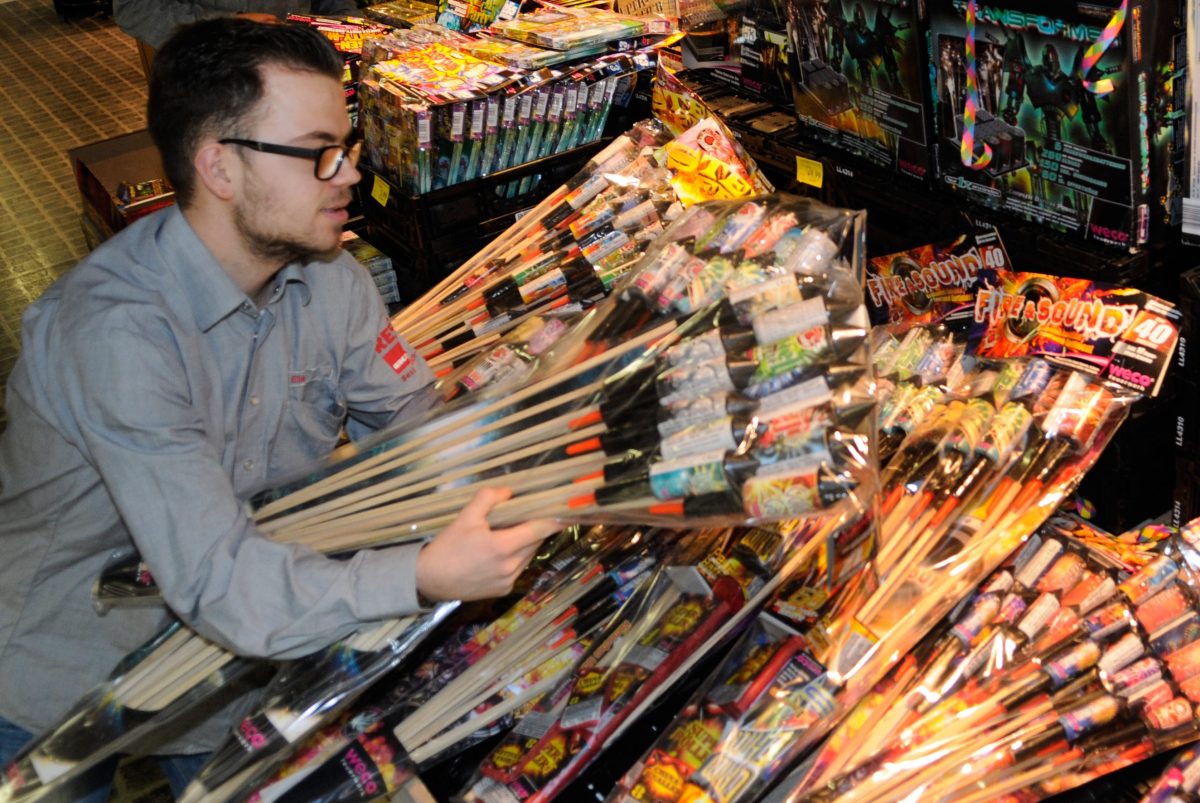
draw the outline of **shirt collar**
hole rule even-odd
[[[178,207],[173,207],[165,212],[167,218],[158,232],[157,244],[161,252],[169,257],[163,261],[176,271],[179,282],[186,294],[199,328],[206,332],[250,301],[247,296],[233,281],[216,260],[192,228]],[[273,281],[286,290],[289,285],[296,284],[302,303],[307,306],[311,299],[304,265],[294,262],[285,266]]]

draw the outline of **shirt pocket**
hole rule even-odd
[[[327,375],[307,379],[302,386],[292,385],[285,406],[272,466],[273,471],[289,471],[304,463],[324,457],[338,445],[347,410],[347,404],[336,382]]]

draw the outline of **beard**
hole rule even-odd
[[[281,267],[292,262],[308,261],[336,250],[337,244],[323,246],[310,240],[302,239],[293,232],[289,232],[271,224],[275,207],[270,192],[265,192],[255,184],[249,187],[246,197],[234,207],[234,223],[240,236],[250,252],[264,261],[278,263]]]

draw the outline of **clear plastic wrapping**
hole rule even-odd
[[[514,523],[536,516],[587,522],[603,521],[681,526],[682,522],[729,525],[838,514],[841,507],[861,513],[869,508],[874,479],[871,444],[874,408],[860,286],[862,216],[802,199],[770,195],[755,200],[698,204],[684,210],[605,300],[544,352],[523,383],[453,403],[421,423],[362,445],[348,458],[257,500],[259,526],[273,537],[335,551],[426,537],[446,525],[478,487],[501,484],[514,490],[514,498],[493,510],[492,524]]]
[[[761,529],[736,531],[730,546],[718,547],[726,536],[718,531],[707,555],[694,564],[673,563],[660,566],[651,582],[627,602],[616,620],[598,636],[569,679],[548,693],[484,761],[462,796],[476,801],[549,800],[558,795],[626,729],[635,726],[640,715],[702,656],[729,636],[778,587],[781,580],[812,556],[822,539],[846,525],[845,520],[829,520],[818,526],[802,526],[784,533]]]
[[[296,749],[293,758],[252,794],[250,800],[368,800],[406,784],[420,765],[445,758],[511,726],[514,714],[533,704],[541,693],[574,665],[596,627],[600,627],[649,574],[650,556],[674,541],[659,531],[597,527],[552,553],[525,574],[537,576],[520,601],[494,619],[465,624],[438,639],[437,647],[419,664],[383,681],[370,696]]]
[[[80,699],[58,724],[29,743],[0,775],[0,801],[28,801],[60,797],[71,789],[69,783],[105,759],[130,747],[163,725],[231,687],[260,663],[238,657],[203,639],[176,622],[124,659],[114,670],[109,679]]]
[[[457,607],[458,603],[442,603],[430,614],[383,622],[321,652],[285,664],[267,687],[257,709],[242,719],[185,790],[182,801],[220,801],[233,799],[270,774],[291,752],[292,746],[307,737],[403,660],[431,631]]]
[[[1196,592],[1200,553],[1181,536],[1162,543],[1161,554],[1134,572],[1126,571],[1119,557],[1081,544],[1069,534],[1074,527],[1051,522],[990,576],[905,660],[904,664],[860,703],[813,766],[820,768],[792,790],[790,799],[861,800],[916,794],[928,800],[952,800],[987,793],[994,799],[1039,800],[1200,736],[1196,705],[1200,695],[1195,683],[1200,641]],[[1169,772],[1150,799],[1165,800],[1188,783],[1182,768]]]

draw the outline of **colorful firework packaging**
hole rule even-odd
[[[659,570],[651,584],[632,599],[615,621],[593,641],[593,647],[568,680],[548,695],[487,758],[464,794],[467,800],[552,800],[663,692],[682,677],[689,663],[718,643],[752,611],[746,600],[765,599],[796,563],[806,561],[822,527],[776,531],[736,530],[732,548],[727,547],[690,566],[678,564]],[[741,668],[721,675],[721,690],[714,693],[730,711],[749,704],[766,686],[764,662],[776,669],[779,629],[774,627],[769,634],[738,647]],[[705,736],[705,722],[683,723],[672,732],[680,740],[692,739],[691,746],[680,743],[668,746],[660,758],[678,769],[698,756],[680,757],[691,749],[700,750],[719,735],[719,729]],[[785,648],[792,654],[800,644],[789,643]]]
[[[597,8],[579,8],[557,7],[533,14],[525,15],[513,20],[500,22],[493,26],[493,30],[510,39],[562,51],[589,45],[601,44],[614,40],[638,36],[646,30],[642,20]]]
[[[558,58],[540,58],[529,52],[513,53],[496,39],[482,41],[434,26],[419,26],[370,43],[364,47],[364,70],[361,84],[365,158],[372,170],[410,196],[420,195],[594,142],[600,138],[617,92],[636,72],[653,68],[654,56],[648,51],[606,55],[556,71],[548,66]],[[527,135],[536,128],[537,138]]]
[[[871,590],[871,575],[866,562],[870,550],[862,550],[864,535],[869,542],[870,527],[861,522],[834,533],[768,597],[767,612],[761,613],[719,666],[665,730],[662,736],[626,773],[607,799],[611,801],[669,801],[722,799],[734,789],[743,790],[774,765],[782,763],[786,757],[752,734],[751,722],[778,721],[770,700],[818,692],[824,670],[821,662],[829,647],[828,630],[846,619]],[[786,750],[788,741],[775,741]]]
[[[867,263],[866,294],[872,323],[876,325],[905,322],[933,324],[970,315],[979,271],[984,267],[1011,271],[1011,264],[998,234],[992,230],[957,237],[951,241],[923,246],[894,254],[870,258]]]
[[[1193,746],[1181,750],[1159,778],[1141,799],[1141,803],[1194,803],[1200,796],[1200,748]]]
[[[1152,396],[1157,394],[1178,340],[1180,313],[1169,304],[1137,290],[1083,280],[990,270],[981,271],[974,306],[971,337],[980,356],[1001,357],[1039,355],[1055,362],[1094,372],[1109,382]]]
[[[609,470],[606,485],[571,502],[576,507],[618,510],[643,500],[652,515],[746,515],[753,519],[784,519],[821,512],[845,497],[853,497],[868,456],[872,403],[865,385],[865,318],[855,271],[837,255],[856,223],[855,217],[796,199],[766,200],[695,206],[655,244],[615,294],[589,337],[597,341],[657,315],[705,310],[692,316],[678,339],[629,366],[612,391],[628,403],[624,422],[608,416],[608,429],[626,432],[636,452],[620,462],[620,479]]]
[[[931,149],[932,141],[926,116],[928,86],[921,58],[924,48],[924,3],[881,2],[870,0],[844,4],[835,0],[789,0],[786,4],[787,26],[795,65],[792,85],[797,115],[802,126],[814,137],[905,175],[925,180],[933,174]]]
[[[602,300],[618,279],[633,265],[652,240],[683,213],[679,192],[685,190],[695,199],[697,174],[680,172],[672,163],[696,167],[699,162],[682,157],[692,146],[673,142],[658,124],[642,123],[595,156],[587,167],[444,284],[427,305],[425,316],[403,311],[392,323],[439,373],[448,374],[497,344],[503,333],[533,314],[572,315]],[[748,194],[751,187],[738,176],[754,175],[754,169],[718,160],[721,155],[735,155],[732,145],[716,145],[704,158],[705,171],[732,177],[724,185],[710,184],[724,198],[739,187]],[[531,149],[543,140],[542,106],[534,104],[534,126],[519,126],[518,147],[523,136]],[[702,131],[710,145],[712,132],[704,122],[689,141],[697,141]],[[716,142],[728,142],[718,130]]]
[[[1171,148],[1180,148],[1183,111],[1175,107],[1175,60],[1182,61],[1184,32],[1177,27],[1178,13],[1161,4],[1131,0],[1061,3],[1051,8],[1026,0],[990,3],[939,0],[929,3],[929,50],[932,60],[934,126],[939,180],[975,204],[1072,234],[1084,240],[1128,250],[1144,245],[1154,231],[1179,215],[1171,185]],[[969,53],[965,44],[973,33],[975,45]]]
[[[492,516],[555,515],[582,522],[731,525],[826,515],[832,508],[866,510],[868,496],[859,486],[872,480],[870,441],[873,406],[865,353],[866,320],[857,277],[861,216],[801,199],[771,196],[753,201],[698,204],[684,211],[608,298],[559,339],[524,383],[456,402],[402,433],[386,433],[339,462],[336,458],[292,488],[258,500],[261,526],[274,535],[334,548],[329,524],[347,535],[335,548],[346,549],[382,538],[414,540],[452,514],[477,482],[506,484],[517,494]],[[484,292],[494,302],[512,291]]]
[[[899,756],[917,765],[916,756],[974,755],[965,746],[969,734],[989,734],[989,744],[1007,733],[1029,735],[1034,716],[1003,731],[945,724],[971,701],[973,715],[1005,700],[1043,699],[1060,686],[1067,688],[1094,666],[1115,673],[1144,656],[1130,640],[1122,641],[1137,613],[1112,612],[1113,636],[1097,646],[1081,622],[1097,615],[1120,589],[1115,560],[1102,565],[1058,537],[1031,542],[1018,567],[991,579],[976,596],[954,613],[957,628],[908,656],[929,630],[1035,530],[1072,490],[1115,430],[1136,393],[1101,379],[1037,359],[1000,360],[975,355],[954,332],[941,326],[877,331],[875,357],[882,397],[880,441],[892,436],[894,451],[881,470],[879,547],[872,564],[879,584],[863,589],[863,599],[829,633],[830,647],[819,656],[826,672],[791,691],[762,697],[775,708],[730,730],[690,783],[686,799],[750,800],[776,785],[779,799],[815,794],[852,773],[856,795],[879,764],[868,762],[894,737],[900,745],[919,735],[924,746]],[[1110,736],[1092,736],[1091,722],[1117,721],[1127,704],[1113,693],[1099,693],[1065,701],[1060,723],[1049,728],[1052,707],[1038,714],[1044,739],[1102,752]],[[1192,616],[1178,614],[1186,595],[1181,590],[1140,612],[1154,631],[1138,635],[1147,650],[1173,648],[1191,637]],[[1136,721],[1119,719],[1132,730],[1167,726],[1166,713],[1183,707],[1175,697],[1153,702],[1168,706]],[[1023,662],[1019,685],[1002,685],[994,678],[1017,659]],[[917,786],[871,787],[868,796],[903,796]],[[916,421],[897,438],[888,427],[907,414]],[[1031,664],[1040,654],[1058,661],[1050,675]],[[1019,747],[1006,753],[1008,766],[1026,760]],[[937,707],[942,697],[961,703],[958,708]],[[808,754],[797,770],[783,779],[787,769]],[[944,767],[928,777],[946,782]]]
[[[737,721],[770,686],[802,676],[810,680],[820,675],[822,669],[803,638],[768,615],[761,615],[752,624],[720,668],[703,686],[704,690],[681,711],[656,745],[629,770],[609,799],[641,801],[676,801],[682,798],[687,783],[712,756],[727,728],[727,721]]]
[[[593,527],[563,549],[554,551],[526,574],[537,575],[525,597],[493,621],[471,619],[442,638],[428,658],[380,689],[299,747],[290,761],[248,798],[261,803],[277,800],[365,801],[393,792],[415,777],[418,766],[447,757],[511,726],[513,713],[533,704],[543,691],[569,672],[588,645],[591,631],[603,624],[649,575],[649,554],[674,542],[661,532]]]
[[[972,790],[986,789],[991,799],[1030,801],[1042,799],[1196,738],[1199,729],[1195,657],[1200,654],[1196,588],[1200,555],[1182,534],[1163,541],[1159,557],[1131,574],[1122,568],[1122,558],[1095,542],[1089,547],[1062,533],[1073,528],[1053,519],[963,601],[909,657],[904,669],[876,688],[843,723],[844,739],[833,739],[786,798],[834,800],[917,795],[923,799],[956,800]],[[1195,785],[1182,767],[1174,767],[1147,799],[1164,800]]]
[[[388,2],[374,4],[363,11],[364,15],[370,19],[389,25],[395,28],[406,28],[421,23],[434,23],[439,10],[436,3],[426,3],[419,0],[393,0]]]

